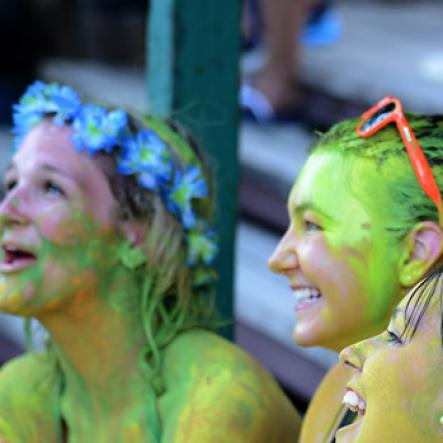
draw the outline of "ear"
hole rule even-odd
[[[399,280],[402,286],[407,287],[412,286],[425,276],[441,258],[443,249],[443,234],[442,230],[436,222],[426,221],[416,224],[409,233],[404,242],[404,252],[400,262]]]
[[[141,246],[144,242],[146,238],[147,232],[147,225],[146,223],[131,221],[125,221],[120,223],[120,228],[123,235],[130,243],[131,247],[136,247]]]

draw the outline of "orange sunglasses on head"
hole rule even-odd
[[[395,123],[404,144],[412,166],[416,175],[418,181],[423,190],[434,203],[438,211],[439,217],[439,225],[443,227],[443,204],[441,195],[430,166],[416,138],[414,133],[403,112],[402,106],[399,100],[395,97],[387,96],[380,101],[362,115],[361,120],[355,131],[363,138],[367,138],[373,135],[390,123]]]

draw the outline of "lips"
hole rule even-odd
[[[30,266],[34,264],[37,259],[36,255],[28,247],[21,245],[13,243],[3,243],[1,247],[3,252],[3,258],[0,262],[0,271],[5,272],[11,272],[19,270]]]

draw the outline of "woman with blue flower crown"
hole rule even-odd
[[[13,443],[206,442],[254,442],[283,443],[297,440],[299,417],[270,375],[247,354],[211,332],[218,324],[212,304],[213,260],[216,253],[216,237],[211,227],[211,185],[200,153],[178,128],[151,117],[136,118],[125,112],[82,103],[77,93],[70,87],[37,82],[30,86],[14,109],[15,152],[5,175],[5,195],[0,205],[0,311],[39,321],[50,334],[46,351],[31,351],[9,362],[0,372],[0,440]]]

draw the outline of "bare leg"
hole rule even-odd
[[[316,5],[318,0],[259,0],[264,24],[264,40],[267,59],[264,66],[256,75],[254,79],[254,84],[266,97],[277,112],[292,109],[301,103],[301,94],[299,88],[299,59],[300,55],[299,38],[300,32],[306,21],[307,15],[312,7]]]

